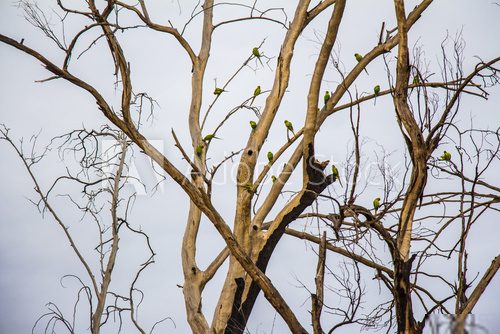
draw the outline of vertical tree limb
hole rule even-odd
[[[318,260],[315,279],[316,293],[311,295],[312,307],[312,321],[314,334],[322,334],[323,332],[321,325],[321,314],[324,301],[324,276],[325,272],[326,252],[326,232],[324,232],[319,245]]]

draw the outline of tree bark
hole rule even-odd
[[[298,38],[306,23],[307,15],[307,9],[311,0],[301,0],[297,5],[293,20],[285,37],[278,60],[277,69],[273,86],[266,100],[265,107],[257,127],[250,137],[240,160],[237,175],[237,188],[236,209],[234,221],[234,232],[235,238],[249,256],[253,253],[252,248],[255,240],[261,237],[252,232],[251,221],[251,205],[253,194],[246,186],[254,180],[254,172],[260,150],[266,138],[284,94],[290,77],[290,66],[293,55],[293,49]],[[217,334],[225,331],[243,331],[247,320],[242,322],[231,318],[242,302],[237,299],[244,294],[239,290],[246,285],[241,282],[248,278],[240,263],[231,255],[229,263],[229,267],[224,286],[221,292],[212,323],[212,327]],[[259,267],[263,271],[265,268]]]
[[[184,279],[183,291],[187,317],[190,326],[193,333],[206,333],[210,332],[210,327],[202,310],[202,296],[204,285],[204,276],[202,271],[198,268],[196,260],[196,247],[198,232],[201,221],[202,211],[191,199],[183,240],[181,253]],[[207,147],[203,141],[200,125],[200,113],[203,96],[203,84],[204,76],[211,48],[211,39],[213,28],[212,22],[213,14],[213,0],[207,0],[203,5],[204,11],[203,18],[202,41],[199,53],[193,62],[193,71],[191,81],[192,92],[191,97],[191,103],[189,112],[188,123],[193,151],[194,153],[198,145],[203,145],[203,150],[201,156],[194,154],[194,163],[200,174],[194,174],[193,181],[197,188],[202,189],[204,188],[203,176],[205,175],[206,167],[205,160]]]
[[[395,0],[395,7],[399,39],[395,90],[393,99],[396,110],[396,116],[411,157],[412,167],[410,183],[406,192],[400,216],[398,232],[396,240],[396,248],[393,252],[394,272],[394,282],[393,293],[395,300],[395,307],[398,329],[398,333],[412,334],[421,333],[422,327],[415,321],[412,307],[410,277],[411,268],[414,257],[409,258],[414,215],[419,199],[423,193],[427,177],[427,150],[423,135],[408,105],[408,84],[410,73],[407,27],[407,22],[403,0]]]
[[[398,259],[394,261],[394,279],[393,294],[394,298],[398,333],[403,334],[418,334],[422,333],[423,325],[414,319],[411,295],[410,273],[413,261],[415,257],[414,256],[408,260]]]

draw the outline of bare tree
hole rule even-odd
[[[89,329],[98,334],[110,315],[127,311],[136,330],[145,333],[134,314],[138,306],[134,302],[135,283],[143,270],[153,262],[154,254],[146,234],[130,225],[127,219],[128,205],[119,213],[119,203],[125,200],[119,189],[128,182],[126,154],[132,145],[150,158],[190,200],[181,252],[184,278],[183,289],[187,321],[193,333],[244,333],[260,292],[282,318],[292,333],[334,333],[338,328],[355,325],[405,333],[421,333],[434,314],[448,314],[454,333],[463,333],[467,318],[497,272],[500,262],[498,254],[478,281],[468,273],[468,236],[489,212],[499,212],[500,189],[488,180],[489,171],[499,167],[499,128],[492,130],[457,121],[462,95],[485,100],[491,88],[499,83],[498,57],[479,61],[468,74],[464,68],[462,38],[447,38],[442,47],[441,80],[431,81],[434,73],[420,46],[410,47],[409,37],[413,27],[431,11],[433,0],[423,0],[409,11],[402,0],[394,0],[394,28],[382,22],[378,40],[365,52],[354,54],[353,61],[342,58],[337,51],[347,0],[296,1],[292,15],[283,8],[261,8],[261,4],[197,2],[184,26],[175,27],[170,20],[160,20],[145,1],[55,1],[62,28],[60,35],[36,2],[20,0],[26,19],[54,43],[63,61],[54,61],[28,44],[0,34],[0,41],[38,60],[52,75],[41,82],[61,79],[89,93],[108,122],[102,130],[78,130],[63,138],[71,151],[80,155],[80,172],[59,178],[48,191],[40,189],[32,167],[42,155],[28,158],[4,128],[1,137],[10,143],[24,162],[41,200],[35,204],[43,211],[48,211],[63,230],[89,277],[80,280],[90,308]],[[174,38],[185,52],[168,57],[188,57],[191,65],[190,109],[185,113],[188,128],[171,130],[173,144],[185,162],[181,167],[152,145],[145,133],[145,100],[155,107],[155,102],[148,94],[134,92],[134,64],[128,60],[121,35],[136,29],[149,30]],[[300,321],[305,317],[289,305],[284,291],[279,291],[266,273],[269,262],[282,238],[300,239],[318,247],[315,282],[311,289],[310,325]],[[260,45],[248,45],[248,55],[224,82],[210,89],[206,75],[217,30],[235,24],[259,25],[261,21],[277,25],[284,31],[278,55],[267,54],[265,39]],[[91,268],[48,199],[59,181],[68,179],[82,185],[88,202],[84,205],[73,201],[78,209],[94,218],[99,228],[99,275]],[[283,123],[277,116],[289,91],[295,49],[300,47],[299,38],[309,26],[323,31],[304,98],[303,124]],[[364,148],[363,124],[368,102],[390,101],[400,133],[401,152],[391,153],[379,147],[374,156]],[[119,243],[119,232],[124,229],[142,236],[152,256],[139,268],[126,296],[109,290]],[[108,98],[93,82],[76,75],[80,57],[94,48],[106,48],[113,63],[116,89],[121,95],[118,102]],[[351,138],[335,138],[335,142],[353,143],[344,162],[329,168],[330,160],[321,161],[316,138],[328,119],[339,119],[343,113],[349,113],[345,127],[353,133]],[[206,242],[199,232],[203,218],[209,219],[226,245],[205,269],[198,265],[197,245]],[[244,147],[234,148],[226,137],[225,156],[217,161],[211,155],[215,139],[236,118],[247,141]],[[201,303],[205,288],[227,261],[229,267],[211,321]],[[373,91],[359,93],[356,84],[375,60],[381,60],[388,77],[374,86]],[[269,85],[250,89],[237,81],[248,68],[254,71],[271,69],[274,77]],[[233,215],[224,217],[211,199],[222,187],[236,187]],[[116,163],[114,159],[102,160],[98,141],[109,135],[118,142],[118,166],[111,177],[102,171]],[[287,138],[276,151],[261,154],[273,124],[286,129]],[[223,165],[239,158],[235,183],[219,185],[213,181]],[[101,193],[110,195],[111,222],[107,225],[100,218],[102,208],[94,203]],[[52,307],[48,323],[61,322],[73,334],[75,327],[59,310]],[[367,303],[366,293],[378,287],[390,293],[391,299]],[[233,108],[219,107],[226,96],[241,91],[247,92]],[[197,49],[186,36],[196,23],[201,44]],[[432,262],[456,263],[447,273],[433,271]],[[325,81],[334,76],[338,79],[335,90],[323,95]],[[236,15],[216,20],[218,10]],[[189,134],[190,144],[182,143],[177,134]],[[403,163],[399,171],[390,166],[394,158]],[[239,111],[248,111],[253,117],[249,124]],[[362,174],[369,167],[377,166],[365,179]],[[321,26],[320,16],[328,15],[327,26]],[[291,180],[300,179],[300,189],[294,189]],[[339,255],[343,260],[334,262],[329,254]],[[123,304],[109,304],[109,295]],[[366,195],[377,197],[366,204]],[[216,126],[208,132],[209,121]]]
[[[77,326],[76,310],[83,307],[80,303],[87,302],[89,311],[89,328],[92,333],[98,333],[111,317],[118,315],[118,321],[121,327],[123,312],[128,312],[132,323],[140,333],[146,333],[137,321],[136,313],[138,306],[133,300],[142,294],[136,284],[142,272],[154,262],[154,253],[147,234],[132,227],[127,218],[136,194],[125,195],[123,190],[131,177],[128,172],[127,153],[131,144],[122,133],[105,127],[99,131],[82,129],[73,131],[66,135],[57,138],[40,153],[36,153],[37,135],[30,139],[33,143],[32,152],[26,153],[24,149],[25,143],[16,144],[9,133],[9,129],[3,127],[0,131],[0,138],[8,142],[22,161],[35,186],[35,191],[40,199],[32,201],[42,214],[48,213],[58,223],[77,258],[85,270],[86,277],[79,277],[73,274],[62,277],[61,284],[67,279],[75,279],[80,285],[72,316],[66,316],[55,303],[50,302],[48,306],[49,312],[42,315],[33,326],[34,331],[45,323],[45,332],[53,332],[60,324],[71,333],[77,333],[81,331]],[[137,235],[144,239],[149,256],[139,267],[133,276],[127,290],[121,292],[113,291],[110,287],[120,247],[120,236],[128,232]],[[62,195],[74,206],[82,222],[94,223],[97,228],[96,244],[97,262],[93,256],[87,256],[89,243],[71,232],[71,223],[65,222],[52,202],[53,198]],[[34,168],[54,147],[58,149],[61,158],[68,161],[71,155],[75,157],[77,163],[73,171],[67,168],[67,175],[59,176],[47,190],[42,189]],[[56,193],[63,183],[77,184],[81,188],[82,200],[70,194]]]

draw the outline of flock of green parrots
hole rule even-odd
[[[338,180],[341,186],[342,185],[339,172],[336,166],[332,164],[331,168],[333,181],[334,182]],[[260,52],[258,47],[254,47],[252,50],[252,55],[262,63],[261,59],[262,55]],[[378,197],[373,200],[373,205],[375,214],[380,207],[382,198]],[[293,125],[289,120],[285,120],[284,122],[287,132],[291,132],[295,136]],[[438,160],[445,161],[451,161],[451,153],[444,151]],[[208,144],[213,139],[221,139],[212,134],[208,134],[203,139],[204,142]],[[222,88],[216,87],[214,91],[214,95],[219,95],[227,91]],[[325,106],[331,97],[331,93],[329,91],[325,91],[324,99]],[[269,151],[267,157],[270,166],[273,162],[274,156],[273,152]],[[253,95],[254,98],[261,94],[261,87],[260,85],[255,88]],[[203,150],[203,145],[198,145],[196,148],[196,154],[201,157]],[[380,85],[375,85],[373,91],[375,96],[380,95]],[[363,60],[363,56],[358,53],[354,53],[355,59],[359,62]],[[257,125],[255,121],[251,120],[249,123],[252,130],[256,129]],[[413,84],[418,84],[419,80],[416,75],[413,79]],[[276,176],[272,174],[271,178],[273,183],[277,180]]]

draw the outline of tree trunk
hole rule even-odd
[[[398,258],[393,262],[395,263],[395,272],[393,292],[395,304],[398,334],[418,334],[422,333],[423,325],[415,320],[413,314],[411,295],[411,291],[410,274],[413,261],[416,256],[412,256],[409,260],[405,261],[404,259]],[[398,253],[394,256],[398,257]]]

